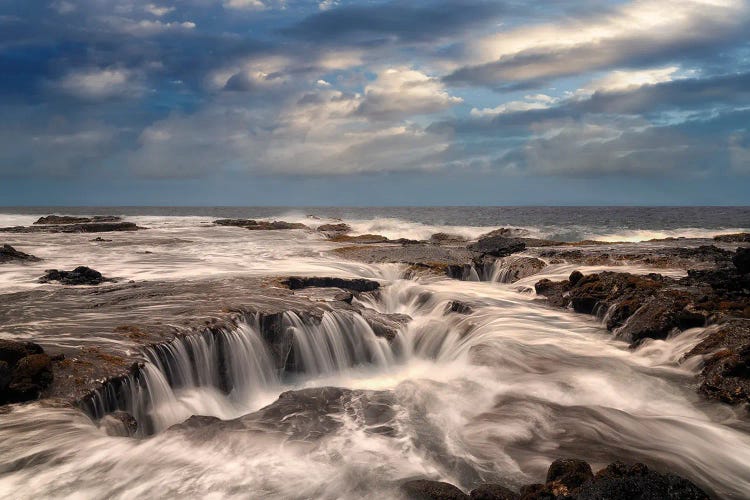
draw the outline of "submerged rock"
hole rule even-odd
[[[13,261],[32,262],[36,262],[41,261],[41,259],[32,255],[19,251],[14,248],[11,245],[5,244],[0,247],[0,263],[12,262]]]
[[[545,268],[547,264],[543,260],[533,257],[515,256],[505,258],[500,264],[501,268],[500,272],[496,280],[502,283],[514,283],[524,278],[535,275]]]
[[[214,221],[214,225],[239,227],[251,230],[279,230],[302,229],[309,229],[309,227],[301,223],[293,223],[282,221],[274,221],[270,222],[266,221],[260,221],[249,219],[220,219]]]
[[[51,364],[51,359],[38,344],[4,339],[0,339],[0,404],[14,403],[30,401],[38,398],[41,392],[50,385],[53,379]]]
[[[330,277],[290,277],[282,282],[292,290],[296,290],[311,287],[327,287],[338,288],[346,290],[350,290],[356,292],[368,292],[377,290],[381,286],[378,282],[361,278],[355,279],[349,279]]]
[[[114,280],[106,278],[99,272],[85,266],[80,266],[71,271],[57,270],[47,270],[45,275],[37,280],[41,283],[48,283],[52,281],[57,281],[65,285],[98,285],[105,282]]]

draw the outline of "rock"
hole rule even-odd
[[[0,404],[15,403],[29,401],[38,398],[40,393],[52,383],[53,377],[50,357],[44,353],[41,347],[34,343],[0,339]]]
[[[578,283],[583,276],[581,272],[576,270],[571,273],[568,280],[572,286]]]
[[[5,244],[0,247],[0,263],[4,263],[13,261],[36,262],[40,261],[41,259],[32,255],[21,252],[15,249],[11,245]]]
[[[131,222],[88,222],[90,223],[67,224],[35,225],[24,227],[25,226],[6,227],[0,228],[0,232],[21,233],[92,233],[122,231],[134,231],[144,229]]]
[[[361,278],[355,279],[348,279],[329,277],[290,277],[282,282],[291,290],[296,290],[311,287],[319,287],[323,288],[328,287],[338,288],[355,292],[368,292],[377,290],[381,286],[378,282]]]
[[[274,221],[270,222],[266,221],[258,221],[250,219],[221,219],[213,221],[215,225],[241,227],[250,230],[279,230],[302,229],[309,229],[308,226],[301,223],[293,223],[282,221]]]
[[[97,237],[90,240],[92,242],[110,242],[113,241],[109,239],[105,239],[101,237]]]
[[[741,274],[746,274],[750,273],[750,248],[738,248],[735,254],[732,259],[732,261],[737,269]]]
[[[546,479],[546,483],[556,483],[556,486],[564,485],[567,494],[571,494],[577,491],[581,486],[594,477],[593,472],[589,464],[583,460],[575,459],[557,459],[549,467]],[[563,489],[558,487],[559,490]]]
[[[529,231],[524,229],[516,228],[500,228],[484,234],[479,237],[480,240],[483,239],[495,237],[513,238],[517,238],[522,237],[529,235]]]
[[[469,305],[461,301],[455,300],[449,302],[447,308],[446,307],[447,312],[453,312],[459,314],[463,314],[467,315],[473,313],[473,308]]]
[[[384,338],[390,341],[394,339],[400,331],[412,318],[408,315],[395,313],[387,314],[378,312],[368,308],[361,310],[361,315],[372,329],[376,336]]]
[[[501,485],[495,484],[484,484],[471,491],[469,496],[473,500],[520,500],[521,496],[517,493]]]
[[[750,233],[736,233],[732,234],[718,235],[713,238],[716,241],[728,243],[733,243],[750,242]]]
[[[536,274],[546,267],[546,263],[538,258],[532,257],[521,257],[514,256],[505,258],[501,264],[501,270],[496,280],[501,283],[513,283],[529,276]]]
[[[71,224],[75,224],[97,222],[117,222],[121,221],[121,218],[117,216],[105,216],[83,217],[67,216],[50,215],[39,218],[34,224],[37,225],[50,225]]]
[[[98,285],[104,282],[113,280],[103,277],[101,273],[85,266],[80,266],[71,271],[47,270],[45,275],[37,280],[41,283],[48,283],[51,281],[58,281],[62,284],[67,285]]]
[[[703,367],[699,377],[702,381],[698,390],[706,396],[730,404],[750,403],[750,319],[734,319],[722,325],[703,340],[686,355],[688,356],[703,355],[704,359]]]
[[[522,251],[526,248],[526,244],[518,239],[501,236],[491,236],[483,238],[468,246],[469,250],[476,252],[482,255],[490,255],[496,257],[504,257]]]
[[[391,241],[386,236],[371,234],[366,234],[354,236],[339,234],[330,238],[331,241],[341,243],[350,243],[369,244],[390,243]]]
[[[628,465],[617,462],[596,473],[594,480],[582,486],[577,495],[577,500],[598,500],[602,499],[615,500],[650,499],[657,500],[708,500],[708,495],[690,481],[669,473],[664,474],[653,471],[643,464]]]
[[[460,235],[440,232],[431,235],[428,241],[433,244],[458,244],[465,243],[468,239]]]
[[[99,422],[99,426],[105,429],[108,435],[114,436],[127,437],[135,436],[138,430],[138,423],[134,417],[131,414],[124,411],[116,411],[103,417]]]
[[[335,224],[324,224],[318,227],[316,231],[324,233],[328,236],[342,235],[352,231],[352,227],[345,223],[337,223]]]
[[[408,481],[401,485],[400,490],[407,499],[412,500],[463,500],[471,498],[455,486],[448,483],[421,479]]]

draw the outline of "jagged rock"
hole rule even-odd
[[[279,230],[302,229],[309,229],[308,226],[301,223],[293,223],[282,221],[274,221],[270,222],[266,221],[260,221],[249,219],[220,219],[214,221],[214,224],[222,226],[231,226],[244,228],[250,230]]]
[[[369,292],[379,289],[380,285],[378,282],[361,278],[355,279],[349,279],[330,277],[290,277],[282,282],[282,283],[292,290],[296,290],[311,287],[319,287],[323,288],[328,287],[338,288],[355,292]]]
[[[732,404],[746,403],[750,402],[750,320],[744,319],[735,319],[722,325],[703,340],[689,352],[687,356],[704,355],[704,363],[700,376],[702,380],[699,391],[708,397]]]
[[[455,486],[448,483],[421,479],[408,481],[401,485],[400,490],[407,499],[412,500],[463,500],[471,498]]]
[[[547,485],[552,484],[556,494],[573,494],[583,485],[594,477],[593,472],[589,464],[582,460],[569,458],[555,460],[549,467],[546,479]]]
[[[732,234],[719,235],[713,237],[715,241],[729,243],[733,243],[750,242],[750,233],[736,233]]]
[[[469,305],[461,301],[454,300],[449,302],[447,308],[447,312],[453,312],[459,314],[463,314],[467,315],[473,313],[473,308]]]
[[[648,499],[653,500],[708,500],[708,495],[690,481],[669,473],[663,474],[652,470],[643,464],[628,465],[617,462],[596,473],[594,480],[584,485],[576,496],[577,500],[599,500],[603,499],[616,500]]]
[[[465,243],[468,239],[460,235],[440,232],[442,233],[436,233],[430,236],[429,242],[435,244],[458,244]]]
[[[29,342],[21,342],[5,339],[0,339],[0,404],[23,402],[38,398],[40,393],[52,382],[53,376],[51,368],[51,358],[45,354],[39,345]]]
[[[102,216],[84,217],[68,216],[48,215],[40,218],[33,223],[36,225],[50,225],[71,224],[75,224],[97,222],[117,222],[121,221],[121,217],[115,216]]]
[[[529,235],[529,231],[525,229],[517,228],[500,228],[484,234],[479,237],[479,240],[495,237],[513,238],[517,238],[522,237]]]
[[[342,235],[348,233],[352,231],[352,227],[345,223],[336,223],[334,224],[324,224],[318,227],[316,231],[324,233],[329,236]]]
[[[51,281],[57,281],[65,285],[98,285],[107,281],[112,281],[111,279],[103,277],[101,273],[85,266],[80,266],[71,271],[47,270],[45,275],[37,280],[41,283],[48,283]]]
[[[521,240],[514,238],[509,238],[502,236],[489,236],[478,240],[477,242],[468,246],[468,249],[483,255],[490,255],[496,257],[504,257],[522,251],[526,248],[526,244]]]
[[[122,231],[134,231],[144,229],[131,222],[90,222],[86,223],[39,225],[7,227],[0,228],[0,232],[21,233],[92,233]]]
[[[495,484],[483,484],[471,491],[469,497],[473,500],[520,500],[520,495],[517,493],[501,485]]]
[[[17,250],[10,245],[4,244],[0,249],[0,263],[4,263],[13,261],[36,262],[41,260],[41,259],[32,255],[21,252]]]
[[[737,269],[741,274],[746,274],[750,273],[750,248],[738,248],[735,254],[732,259],[732,261]]]

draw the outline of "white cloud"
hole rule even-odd
[[[494,108],[485,108],[481,109],[475,108],[471,109],[471,115],[475,117],[496,116],[502,114],[529,111],[539,109],[545,109],[550,107],[558,101],[558,99],[544,94],[536,94],[534,95],[527,95],[523,101],[511,101],[500,105]]]
[[[58,86],[62,91],[80,98],[96,100],[120,96],[133,95],[140,93],[141,87],[133,73],[125,69],[108,68],[106,69],[88,69],[71,72],[64,77],[58,82]]]
[[[705,44],[741,29],[750,14],[750,4],[745,0],[633,0],[598,16],[586,16],[575,19],[567,18],[561,22],[518,27],[484,37],[471,44],[468,53],[470,67],[463,68],[473,76],[462,76],[488,82],[493,81],[535,79],[580,72],[593,68],[624,62],[635,56],[643,56],[673,50],[681,44]]]
[[[327,10],[337,5],[339,1],[335,0],[321,0],[318,5],[320,10]]]
[[[242,10],[263,10],[267,8],[267,5],[263,1],[259,0],[225,0],[223,4],[226,8]]]
[[[169,7],[161,6],[153,4],[148,4],[143,8],[148,12],[153,15],[157,17],[161,17],[174,11],[176,9],[173,7]]]
[[[631,91],[645,85],[651,85],[673,81],[675,75],[679,70],[679,66],[669,66],[669,67],[641,70],[623,70],[613,71],[601,78],[595,80],[586,85],[579,91],[581,94],[588,95],[597,92],[622,92]]]
[[[149,36],[169,32],[191,31],[196,28],[196,24],[192,21],[178,22],[165,22],[158,20],[138,20],[122,17],[106,17],[101,20],[108,28],[120,33],[123,33],[135,36]]]
[[[383,118],[420,114],[434,113],[463,102],[461,98],[450,95],[440,80],[429,76],[419,71],[406,67],[398,67],[384,70],[379,73],[375,80],[364,88],[365,96],[359,111],[369,116]]]

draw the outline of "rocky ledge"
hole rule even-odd
[[[627,273],[605,272],[587,275],[574,271],[567,280],[555,282],[544,279],[535,284],[536,291],[554,306],[570,308],[577,312],[596,315],[603,320],[605,327],[635,347],[648,339],[664,339],[691,328],[713,325],[708,334],[688,355],[704,355],[704,366],[700,376],[700,392],[710,398],[734,404],[750,402],[750,277],[746,259],[750,250],[741,248],[733,256],[734,266],[713,270],[688,271],[688,277],[676,279],[654,274],[642,276]]]
[[[38,220],[35,225],[29,226],[22,226],[4,227],[0,228],[0,232],[15,233],[93,233],[123,231],[134,231],[144,229],[132,222],[95,222],[97,221],[70,224],[66,223],[55,223],[43,225],[38,225]]]
[[[36,225],[50,225],[71,224],[111,222],[118,222],[122,220],[120,216],[102,216],[84,217],[70,216],[48,215],[40,218],[33,223]]]
[[[15,262],[36,262],[41,261],[41,259],[32,255],[19,251],[14,248],[11,245],[5,244],[0,247],[0,263]]]
[[[31,342],[21,342],[4,339],[0,339],[0,405],[10,403],[24,402],[38,398],[42,391],[50,385],[53,379],[52,366],[52,360],[39,345]]]
[[[655,471],[640,463],[630,464],[615,462],[594,474],[591,467],[587,462],[576,459],[560,459],[552,463],[548,470],[545,483],[534,484],[523,486],[518,493],[500,484],[483,484],[472,490],[468,495],[455,486],[448,483],[428,480],[412,480],[401,484],[401,491],[408,500],[546,500],[632,500],[637,499],[682,500],[708,500],[709,496],[692,482],[670,473],[662,473]]]
[[[223,226],[238,227],[250,230],[279,230],[302,229],[309,229],[309,227],[301,223],[293,223],[282,221],[274,221],[270,222],[266,221],[260,221],[249,219],[219,219],[214,221],[215,225]]]

